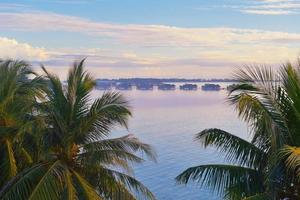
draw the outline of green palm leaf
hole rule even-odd
[[[78,190],[79,190],[82,192],[78,194],[81,195],[82,195],[83,198],[89,200],[102,200],[103,198],[99,196],[93,187],[79,174],[75,171],[72,171],[72,173],[76,179],[78,183],[79,187]]]
[[[262,150],[251,143],[234,135],[222,130],[218,129],[207,129],[202,131],[196,135],[196,140],[198,140],[206,147],[211,145],[214,146],[222,152],[225,152],[227,159],[231,162],[233,161],[246,166],[258,168],[264,161],[266,157],[266,153]]]
[[[82,118],[81,122],[77,124],[77,127],[80,128],[81,132],[89,133],[88,138],[90,141],[96,140],[107,135],[115,125],[119,125],[127,127],[127,121],[131,114],[129,107],[126,101],[123,96],[118,93],[114,92],[109,92],[103,94],[100,98],[96,99],[89,109],[88,113]],[[80,135],[77,136],[81,139]]]
[[[23,151],[27,148],[23,145],[24,135],[31,130],[32,125],[29,121],[29,117],[33,115],[34,106],[37,102],[36,99],[41,96],[44,85],[44,81],[42,77],[36,75],[31,69],[28,63],[21,61],[5,60],[0,62],[0,146],[0,176],[1,174],[0,186],[11,178],[16,175],[17,171],[30,164],[30,153]],[[21,154],[25,156],[24,159],[19,159]],[[33,76],[33,79],[29,79],[28,76]]]
[[[267,195],[263,193],[259,193],[261,194],[256,194],[252,196],[241,199],[243,200],[271,200],[271,198]]]
[[[251,124],[256,133],[268,133],[272,139],[272,147],[278,149],[285,143],[290,134],[287,122],[285,119],[285,114],[282,109],[281,101],[283,93],[278,81],[280,77],[278,73],[274,73],[272,69],[269,67],[248,66],[238,72],[236,76],[242,84],[234,87],[230,94],[229,99],[233,104],[235,104],[240,116],[247,122]]]
[[[105,179],[101,180],[100,181],[105,184],[110,183],[111,186],[112,182],[115,186],[120,184],[120,183],[124,186],[123,189],[126,189],[132,192],[136,198],[137,199],[147,199],[154,200],[156,199],[153,193],[144,185],[133,177],[129,175],[122,173],[112,169],[104,168],[100,168],[98,172],[100,178],[102,174],[106,176],[107,177],[106,181]]]
[[[186,184],[190,181],[196,181],[202,185],[204,185],[219,193],[224,192],[224,189],[229,188],[235,185],[240,184],[244,184],[242,188],[255,188],[256,192],[263,188],[262,185],[263,180],[260,173],[256,170],[249,168],[239,166],[231,165],[201,165],[199,166],[189,168],[176,177],[177,182]]]
[[[1,156],[0,160],[1,160],[0,166],[1,172],[0,171],[1,177],[1,183],[3,179],[4,180],[7,180],[13,177],[17,174],[17,165],[15,157],[14,152],[11,141],[6,139],[2,144],[4,146],[0,147],[1,152]]]
[[[127,135],[118,138],[108,139],[104,139],[99,141],[88,143],[83,146],[83,148],[89,151],[110,150],[118,151],[122,151],[130,153],[134,153],[139,152],[142,154],[144,154],[149,158],[153,160],[155,160],[156,155],[150,145],[143,143],[137,139],[137,138],[132,135]]]
[[[9,182],[4,187],[0,193],[0,198],[4,200],[13,200],[17,199],[24,200],[30,199],[35,200],[44,199],[46,200],[59,199],[59,194],[61,190],[62,192],[63,186],[62,182],[63,178],[63,168],[60,162],[61,161],[57,161],[53,163],[43,163],[37,164],[30,168],[23,171],[15,177]]]
[[[297,147],[286,145],[280,150],[280,157],[284,159],[286,164],[287,168],[292,171],[295,171],[297,175],[297,177],[300,181],[300,147]]]
[[[111,139],[106,139],[115,126],[122,126],[126,128],[128,119],[131,115],[129,104],[121,94],[113,92],[104,94],[94,102],[90,96],[96,81],[83,69],[84,59],[80,62],[75,62],[69,72],[66,84],[61,82],[59,78],[42,67],[45,76],[28,80],[27,75],[32,73],[26,66],[22,68],[22,64],[16,66],[25,74],[21,76],[22,81],[16,80],[16,73],[7,72],[10,68],[11,62],[7,62],[4,67],[0,67],[0,71],[6,72],[9,76],[3,76],[0,72],[0,81],[4,80],[6,87],[0,84],[0,144],[5,137],[12,144],[10,149],[13,154],[5,154],[16,156],[17,164],[22,160],[22,171],[9,181],[0,190],[0,199],[103,199],[119,198],[129,200],[138,198],[141,192],[147,199],[154,199],[152,193],[144,186],[134,178],[116,171],[109,171],[108,167],[121,169],[130,173],[132,169],[130,164],[143,162],[143,158],[138,155],[144,154],[154,160],[155,154],[150,146],[141,142],[136,138],[129,136]],[[37,89],[32,91],[28,87],[33,87]],[[19,72],[14,67],[12,72]],[[28,159],[21,160],[21,155]],[[5,155],[3,150],[0,155]],[[138,193],[132,193],[134,189]],[[6,161],[13,161],[11,158]],[[31,162],[36,163],[31,166]],[[103,169],[100,174],[99,169]],[[11,82],[16,84],[7,84]],[[6,110],[10,112],[1,112]],[[101,184],[104,182],[109,184]]]
[[[28,198],[28,200],[34,200],[45,199],[43,200],[52,199],[59,199],[58,195],[62,189],[63,185],[63,179],[62,181],[63,175],[63,171],[64,169],[59,160],[50,165],[47,170],[42,176],[35,186],[34,185],[34,190],[33,190]]]
[[[65,180],[67,195],[66,193],[67,198],[66,199],[70,200],[74,200],[78,199],[77,192],[73,182],[73,179],[72,174],[68,169],[65,174],[66,177],[65,178],[66,182]]]

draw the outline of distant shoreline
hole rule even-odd
[[[109,90],[113,89],[120,90],[152,90],[157,89],[155,90],[169,91],[178,89],[188,91],[195,91],[199,89],[206,91],[218,91],[222,90],[227,89],[227,90],[234,86],[236,82],[235,80],[227,79],[226,80],[222,79],[205,80],[203,79],[148,79],[137,78],[133,79],[98,79],[96,82],[96,89],[101,90]],[[217,83],[229,83],[228,87],[222,87]],[[206,83],[199,87],[196,83]],[[179,86],[175,84],[181,83]]]
[[[204,79],[200,78],[196,79],[176,78],[124,78],[106,79],[99,79],[99,78],[95,80],[98,82],[125,82],[132,83],[145,82],[154,84],[157,83],[174,82],[174,83],[179,82],[238,82],[238,80],[225,78],[223,79],[211,78],[213,79]]]

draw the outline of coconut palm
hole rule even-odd
[[[30,150],[31,149],[28,145],[31,137],[29,133],[32,133],[32,126],[34,122],[32,113],[37,98],[41,93],[43,82],[42,78],[36,75],[31,69],[28,63],[23,61],[3,60],[0,63],[0,178],[0,188],[7,181],[16,175],[24,167],[31,163],[33,159]],[[32,75],[31,79],[27,78]],[[25,135],[27,139],[24,141]]]
[[[241,82],[230,91],[229,100],[236,106],[239,116],[249,124],[251,128],[251,141],[249,142],[237,137],[227,132],[217,129],[211,129],[205,130],[198,134],[196,139],[201,141],[205,146],[213,146],[225,153],[227,159],[234,164],[218,165],[202,165],[187,169],[177,177],[177,181],[181,183],[186,183],[190,180],[200,181],[198,182],[220,192],[226,197],[230,199],[279,199],[283,198],[300,199],[298,192],[300,188],[299,180],[300,142],[300,81],[299,64],[295,68],[289,63],[282,67],[280,71],[276,72],[267,67],[256,67],[254,66],[246,67],[234,76]]]
[[[265,189],[264,182],[264,172],[265,168],[264,161],[266,154],[264,150],[249,142],[225,131],[218,129],[206,129],[196,135],[196,140],[199,140],[205,147],[210,146],[214,146],[220,151],[225,153],[227,160],[235,164],[213,164],[201,165],[189,168],[183,172],[176,178],[178,182],[186,184],[190,181],[197,181],[202,186],[206,186],[210,188],[214,191],[224,195],[224,199],[241,199],[245,197],[264,193]]]
[[[139,163],[144,160],[135,153],[143,153],[154,160],[154,154],[150,146],[141,142],[136,138],[131,135],[115,138],[108,138],[112,129],[116,126],[120,126],[127,127],[127,120],[131,115],[128,104],[122,95],[113,92],[109,93],[105,93],[99,98],[93,101],[91,99],[91,92],[95,85],[95,80],[83,69],[84,59],[80,62],[76,62],[69,72],[66,84],[62,83],[56,75],[50,73],[43,67],[49,87],[45,91],[46,97],[46,101],[41,102],[39,106],[39,112],[44,118],[48,126],[41,139],[42,153],[40,153],[39,161],[31,167],[21,172],[6,185],[0,193],[0,199],[42,199],[46,200],[61,199],[141,199],[155,199],[153,195],[145,186],[130,175],[132,170],[132,163]]]

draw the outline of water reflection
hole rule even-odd
[[[133,90],[131,91],[122,91],[129,101],[133,109],[133,117],[130,121],[129,132],[134,134],[143,141],[152,145],[156,150],[158,157],[158,163],[148,162],[135,167],[136,172],[135,176],[151,189],[160,200],[167,200],[180,199],[184,200],[207,199],[214,200],[221,199],[217,195],[204,188],[200,188],[195,184],[191,184],[187,186],[180,185],[176,185],[174,179],[178,174],[188,167],[203,164],[223,162],[221,156],[212,149],[204,149],[193,139],[196,133],[206,128],[220,128],[238,135],[247,139],[246,127],[241,121],[237,119],[232,107],[227,104],[225,100],[227,94],[226,89],[218,92],[190,91],[160,91],[156,90],[152,91],[141,91]],[[128,134],[128,131],[117,129],[113,135],[121,135]],[[94,91],[93,96],[97,96],[101,95],[102,91]]]

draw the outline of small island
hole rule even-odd
[[[228,79],[182,79],[160,78],[162,79],[156,78],[130,78],[124,79],[96,79],[96,89],[101,90],[113,90],[111,89],[120,90],[134,90],[132,89],[141,90],[150,90],[173,91],[177,90],[176,83],[180,83],[184,84],[177,89],[184,90],[198,90],[197,83],[205,82],[205,84],[200,88],[204,91],[219,91],[223,89],[227,89],[228,90],[235,85],[236,80]],[[233,84],[227,87],[223,88],[217,83],[222,82],[232,82]]]
[[[185,84],[180,86],[180,90],[197,90],[198,88],[199,87],[195,84]]]
[[[204,91],[217,91],[221,90],[221,86],[217,84],[205,84],[200,88]]]
[[[97,81],[96,83],[96,87],[95,88],[99,90],[111,90],[113,87],[113,82],[108,80],[109,81],[104,81],[105,80],[101,81]]]
[[[147,83],[140,83],[136,85],[136,89],[139,90],[153,90],[154,86],[153,84]]]
[[[175,90],[176,88],[177,87],[173,84],[159,84],[158,86],[158,90]]]
[[[128,83],[124,83],[120,82],[122,83],[117,83],[115,87],[117,90],[132,90],[132,84]]]

